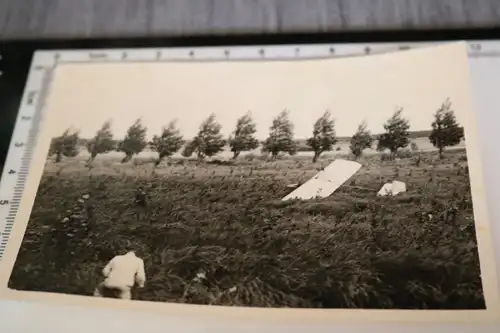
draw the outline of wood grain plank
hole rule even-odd
[[[253,32],[258,33],[302,32],[393,29],[445,28],[458,27],[491,27],[500,25],[500,1],[496,0],[188,0],[126,0],[114,1],[92,0],[1,0],[0,5],[0,38],[81,37],[163,35],[173,36],[199,34],[228,34]]]

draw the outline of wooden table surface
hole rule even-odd
[[[200,34],[268,33],[367,30],[473,27],[487,27],[500,26],[500,0],[494,0],[113,0],[0,0],[0,39],[62,37],[152,36],[159,35],[174,36]]]

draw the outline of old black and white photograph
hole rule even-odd
[[[50,142],[30,217],[8,284],[10,289],[86,296],[93,299],[114,298],[129,301],[274,308],[382,309],[486,309],[476,229],[478,215],[470,183],[481,191],[482,179],[472,177],[471,155],[469,121],[474,111],[469,99],[467,70],[448,58],[457,49],[441,47],[371,56],[339,59],[266,61],[62,64],[55,70],[47,101]]]

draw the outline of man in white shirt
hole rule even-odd
[[[110,260],[108,264],[104,268],[102,272],[105,278],[103,282],[98,285],[94,292],[94,296],[101,297],[110,297],[130,300],[132,297],[131,290],[136,283],[139,288],[143,288],[145,283],[146,277],[143,260],[135,255],[135,251],[130,251],[124,255],[119,255]]]

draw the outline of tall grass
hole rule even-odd
[[[67,161],[64,166],[47,165],[23,243],[10,282],[10,288],[90,295],[101,278],[100,269],[116,254],[118,244],[123,241],[131,242],[145,261],[148,278],[145,288],[137,293],[136,299],[164,302],[270,307],[383,308],[423,309],[485,308],[480,275],[469,180],[463,151],[450,153],[442,161],[433,154],[422,154],[419,164],[412,159],[387,160],[374,156],[362,161],[364,166],[355,176],[329,198],[306,201],[280,201],[291,189],[286,185],[307,180],[321,165],[313,165],[307,160],[292,158],[272,162],[244,159],[232,165],[199,164],[187,161],[167,164],[154,171],[150,163],[137,163],[125,166],[103,160],[92,170],[85,169],[83,161]],[[91,196],[86,205],[86,223],[82,225],[66,225],[60,221],[78,198],[87,193]],[[132,203],[135,190],[138,185],[145,186],[152,198],[144,217],[137,218]],[[376,197],[376,192],[387,181],[396,179],[407,182],[408,192],[394,197]],[[325,165],[331,161],[320,159],[320,164]]]

